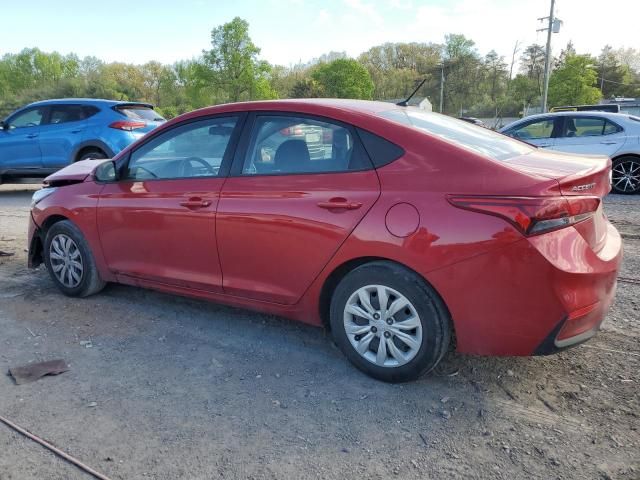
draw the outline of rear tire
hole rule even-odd
[[[87,150],[80,155],[77,160],[78,161],[86,160],[91,159],[104,159],[108,158],[107,156],[102,150],[98,149],[89,149],[91,150]]]
[[[612,192],[620,194],[635,194],[640,192],[640,158],[632,156],[622,156],[622,157],[615,159],[612,164]]]
[[[50,227],[46,235],[43,251],[44,262],[49,273],[56,286],[67,296],[76,297],[86,297],[102,290],[107,283],[100,278],[91,249],[79,229],[71,221],[63,220]]]
[[[450,317],[445,305],[434,290],[417,274],[395,263],[384,261],[377,261],[360,266],[346,275],[336,287],[331,301],[330,322],[333,336],[337,345],[352,363],[360,370],[377,379],[388,382],[403,382],[416,379],[433,369],[443,357],[449,347],[451,336],[451,326]]]

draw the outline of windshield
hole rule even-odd
[[[379,113],[382,117],[416,128],[449,141],[473,151],[497,160],[504,160],[531,152],[534,148],[522,142],[510,138],[483,127],[436,113],[407,108],[402,110],[392,110]]]
[[[143,106],[122,105],[124,106],[116,106],[115,109],[120,113],[131,119],[137,120],[154,121],[165,121],[165,119],[160,115],[152,108]]]

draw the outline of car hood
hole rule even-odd
[[[108,159],[91,159],[76,162],[52,174],[45,178],[44,184],[48,186],[58,186],[83,182],[92,174],[99,165],[110,160]]]

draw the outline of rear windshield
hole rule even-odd
[[[115,110],[122,114],[131,119],[137,120],[154,121],[164,121],[165,119],[160,115],[152,108],[144,106],[137,106],[125,105],[123,106],[116,106]]]
[[[475,152],[497,160],[504,160],[531,152],[535,148],[524,143],[495,132],[486,128],[440,114],[409,108],[386,111],[379,114],[383,117],[421,130],[445,139]]]

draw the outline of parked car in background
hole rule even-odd
[[[166,120],[154,110],[152,105],[143,103],[88,99],[63,99],[34,102],[10,114],[0,125],[0,183],[18,181],[22,178],[43,177],[73,162],[90,158],[104,159],[112,157],[134,141]]]
[[[613,163],[612,174],[612,188],[615,193],[632,194],[640,192],[640,117],[626,114],[599,112],[583,112],[570,111],[529,116],[503,127],[500,132],[540,147],[567,152],[581,154],[606,155],[612,158]]]
[[[45,179],[45,187],[34,194],[29,229],[29,266],[44,263],[57,287],[67,296],[84,297],[99,292],[107,282],[121,282],[278,314],[329,329],[339,347],[357,367],[380,380],[409,381],[434,368],[454,341],[458,352],[491,355],[543,355],[575,345],[595,335],[613,299],[622,256],[621,237],[603,213],[602,197],[609,192],[610,159],[602,157],[584,157],[540,150],[487,129],[431,112],[379,102],[321,99],[235,103],[198,110],[169,121],[110,160],[88,160],[71,165]]]

